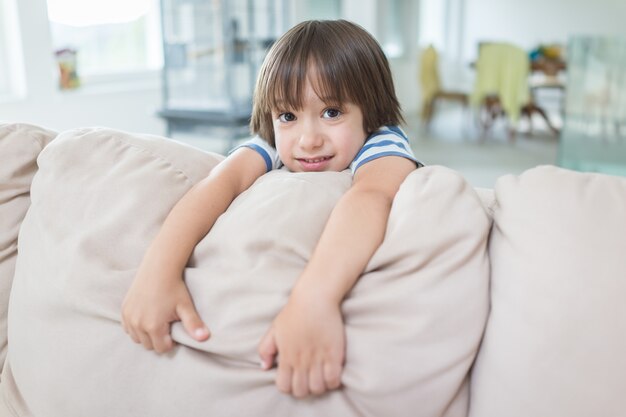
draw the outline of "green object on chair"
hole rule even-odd
[[[488,43],[480,46],[478,60],[476,64],[476,77],[475,86],[471,96],[471,103],[476,106],[482,105],[490,97],[497,96],[500,106],[510,121],[514,124],[519,120],[522,107],[528,103],[530,99],[527,81],[529,72],[529,61],[527,53],[522,49],[514,45],[506,43]]]

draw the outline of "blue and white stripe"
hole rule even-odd
[[[424,165],[415,158],[411,149],[408,138],[404,131],[398,126],[384,126],[372,133],[366,140],[364,145],[350,165],[349,167],[353,174],[364,164],[376,159],[387,156],[396,156],[403,157],[415,162],[419,167]],[[283,165],[275,148],[271,146],[264,140],[258,136],[255,137],[232,150],[229,154],[242,147],[247,147],[252,149],[259,153],[265,161],[267,172],[272,170],[281,168]]]
[[[364,164],[376,159],[387,156],[397,156],[406,158],[412,160],[419,166],[423,166],[423,164],[415,158],[411,149],[408,137],[400,127],[396,126],[383,126],[368,137],[363,147],[349,166],[353,174]]]
[[[268,173],[272,170],[281,168],[283,165],[281,161],[275,148],[271,146],[268,142],[264,140],[260,136],[256,136],[244,143],[236,147],[228,153],[231,154],[236,150],[243,147],[247,147],[252,149],[259,153],[263,158],[265,162],[267,171]]]

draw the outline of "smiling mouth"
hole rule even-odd
[[[331,159],[333,157],[329,156],[322,156],[324,157],[312,158],[297,158],[297,160],[307,163],[317,163],[326,161]]]

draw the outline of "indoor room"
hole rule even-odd
[[[99,126],[171,137],[210,151],[223,153],[246,136],[253,84],[264,54],[274,39],[295,23],[307,19],[348,19],[361,25],[374,35],[388,56],[411,144],[418,159],[429,165],[443,165],[461,172],[475,186],[492,187],[499,176],[544,164],[559,164],[559,138],[567,128],[567,103],[576,114],[575,105],[591,95],[597,120],[604,120],[606,112],[623,108],[624,97],[604,97],[606,65],[589,62],[590,74],[570,83],[594,90],[568,93],[567,51],[582,37],[601,39],[626,36],[620,17],[625,12],[623,1],[605,0],[594,3],[560,0],[504,1],[495,3],[485,0],[413,1],[405,0],[243,1],[199,2],[146,0],[94,2],[63,0],[0,0],[0,56],[0,120],[38,124],[59,131],[76,127]],[[498,104],[487,109],[479,96],[477,62],[480,45],[490,42],[511,44],[528,53],[531,64],[523,79],[528,85],[526,101],[532,103],[532,112],[499,113]],[[624,156],[623,147],[608,153]],[[425,58],[425,50],[434,54]]]
[[[0,0],[0,417],[625,417],[626,354],[626,0]]]

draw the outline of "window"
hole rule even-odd
[[[0,98],[5,98],[24,94],[24,80],[23,61],[21,53],[21,41],[19,33],[16,5],[15,0],[0,0]]]
[[[339,19],[341,12],[341,0],[309,0],[306,5],[307,7],[307,19]]]
[[[388,58],[399,58],[405,55],[405,44],[404,40],[406,36],[404,29],[405,27],[403,20],[407,14],[405,9],[408,8],[404,0],[392,0],[379,3],[379,40],[384,51]]]
[[[162,50],[160,28],[160,10],[158,0],[112,0],[92,2],[81,0],[47,0],[53,47],[58,58],[74,58],[78,77],[92,80],[108,76],[118,76],[159,70],[162,65]]]

